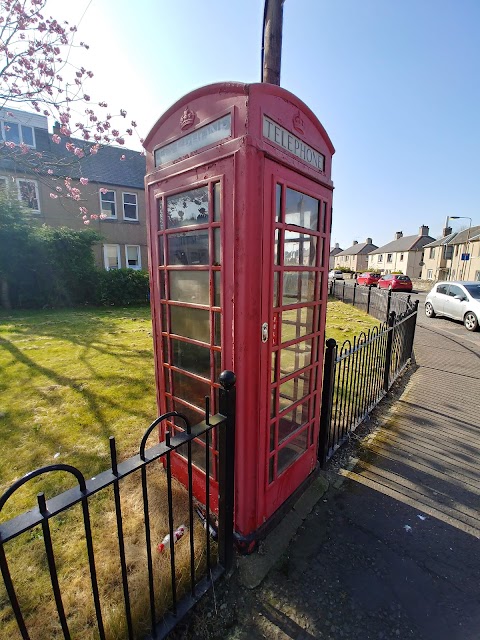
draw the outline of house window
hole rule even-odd
[[[432,259],[435,257],[435,247],[431,247],[433,248],[430,248],[429,258]]]
[[[19,199],[24,205],[35,213],[40,213],[38,186],[36,182],[31,180],[27,180],[19,179],[17,182]]]
[[[448,245],[446,246],[445,247],[445,259],[447,260],[451,260],[453,256],[453,251],[454,247],[452,245]]]
[[[427,271],[427,280],[432,280],[433,278],[433,271],[434,270],[430,269],[428,270]]]
[[[101,214],[105,215],[109,219],[117,219],[116,208],[116,195],[115,191],[107,190],[101,191],[100,192],[100,202]]]
[[[1,136],[4,141],[8,142],[12,142],[18,145],[21,143],[31,147],[35,147],[34,129],[32,127],[8,121],[1,121]]]
[[[141,261],[140,246],[136,245],[126,245],[125,247],[126,267],[132,269],[137,270],[141,270]]]
[[[383,261],[383,254],[379,254],[378,257],[378,263],[384,262]]]
[[[137,195],[133,193],[128,193],[124,192],[122,195],[123,201],[123,216],[124,220],[131,221],[138,221],[138,214]]]
[[[390,262],[391,264],[392,260],[392,254],[387,254],[387,263]]]
[[[4,176],[0,176],[0,191],[6,192],[8,187],[8,179]]]
[[[404,253],[400,253],[400,261],[403,261],[404,259]]]
[[[115,244],[116,245],[105,244],[103,248],[104,248],[104,265],[106,270],[111,270],[120,269],[121,264],[120,261],[120,246]]]

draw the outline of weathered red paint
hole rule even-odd
[[[237,376],[236,486],[235,523],[236,531],[245,536],[253,533],[271,516],[315,468],[318,436],[332,202],[331,162],[334,149],[324,128],[311,110],[295,96],[279,86],[260,84],[222,83],[201,88],[182,98],[161,117],[146,139],[147,161],[146,191],[147,195],[152,314],[153,318],[158,406],[161,413],[170,409],[165,387],[164,363],[169,359],[163,352],[160,301],[157,194],[170,194],[218,180],[222,182],[221,238],[222,242],[221,280],[222,284],[222,369],[232,369]],[[299,192],[325,203],[325,219],[323,228],[316,235],[323,256],[310,269],[317,274],[315,300],[310,306],[315,344],[315,363],[310,370],[316,377],[316,385],[310,388],[312,406],[307,421],[308,447],[300,457],[270,484],[268,475],[270,407],[271,403],[271,354],[281,343],[281,313],[272,307],[273,267],[273,240],[277,184]],[[230,113],[232,120],[232,135],[223,141],[209,146],[156,169],[154,162],[154,150]],[[263,135],[263,115],[295,137],[288,139],[284,132],[283,143],[293,149],[296,137],[314,151],[325,155],[324,171],[320,171]],[[204,482],[200,471],[194,477],[196,493],[200,500],[204,500]],[[268,323],[270,334],[267,343],[261,340],[262,323]],[[178,458],[175,462],[176,471],[181,478],[185,475],[183,461]],[[278,267],[279,280],[285,269]],[[210,259],[210,275],[215,267]],[[287,271],[295,272],[295,267],[285,267]],[[284,229],[285,237],[293,232]],[[279,459],[275,448],[273,458]]]

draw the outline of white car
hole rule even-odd
[[[340,270],[333,270],[329,272],[328,277],[329,280],[343,280],[343,272]]]
[[[480,310],[480,282],[438,282],[428,294],[425,303],[425,313],[428,318],[432,318],[439,315],[462,321],[468,331],[475,331],[479,328]]]

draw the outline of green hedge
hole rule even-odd
[[[121,270],[99,271],[98,276],[98,282],[97,297],[100,304],[108,305],[123,306],[145,304],[149,303],[149,277],[148,272],[129,269],[119,269]]]

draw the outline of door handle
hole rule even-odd
[[[261,331],[261,335],[262,343],[266,343],[268,340],[268,322],[267,324],[266,322],[262,324]]]

